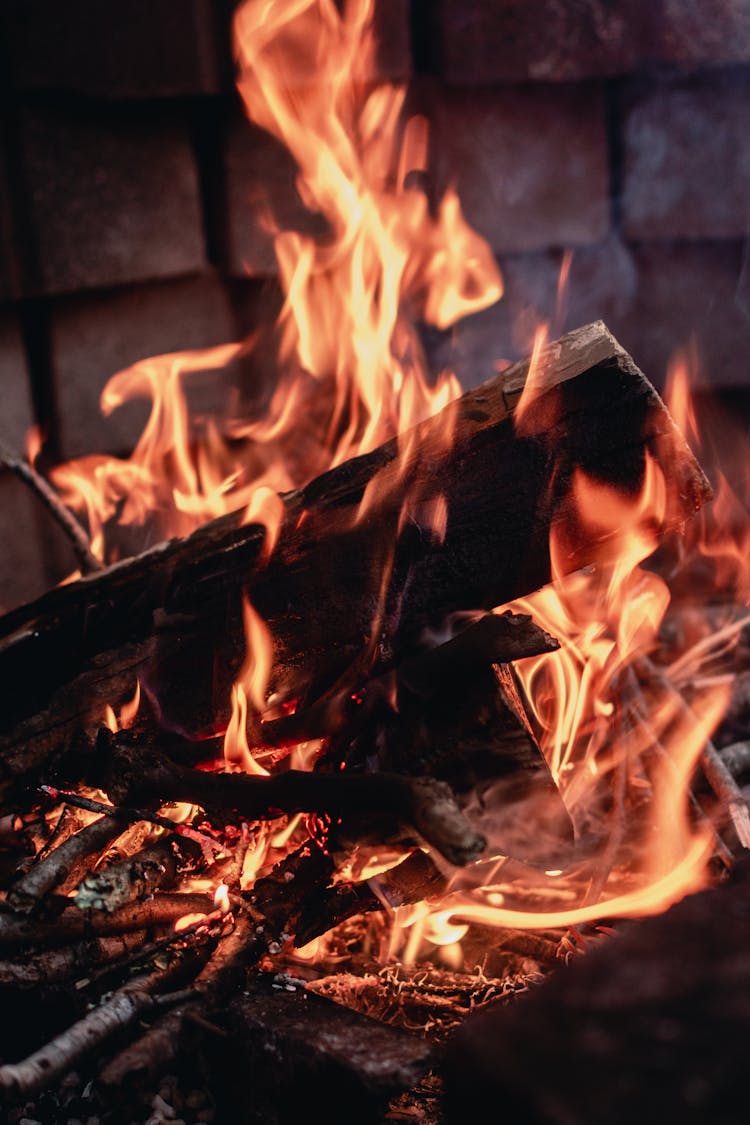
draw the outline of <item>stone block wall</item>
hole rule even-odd
[[[409,104],[432,125],[427,189],[436,200],[448,184],[456,187],[465,213],[496,253],[506,285],[501,302],[448,331],[424,330],[426,350],[433,366],[452,366],[469,387],[528,350],[540,320],[556,333],[602,317],[658,387],[676,350],[690,346],[699,357],[706,381],[721,393],[750,393],[750,279],[747,238],[750,221],[750,0],[713,0],[711,6],[692,0],[375,0],[375,20],[380,42],[378,82],[407,82]],[[277,224],[298,229],[317,229],[296,190],[294,163],[278,143],[244,121],[232,83],[231,0],[124,0],[114,7],[96,0],[5,0],[0,15],[0,437],[20,449],[32,423],[46,436],[42,464],[94,451],[128,452],[144,416],[139,406],[103,419],[98,406],[101,389],[114,371],[150,354],[222,343],[263,325],[278,302],[272,241],[265,224],[269,198]],[[22,487],[0,472],[0,608],[19,603],[62,578],[72,567],[71,554]]]

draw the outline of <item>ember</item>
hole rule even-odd
[[[289,149],[314,233],[286,229],[267,211],[285,297],[275,332],[275,388],[263,408],[230,394],[222,416],[190,409],[196,381],[229,373],[238,386],[257,340],[146,358],[113,376],[101,399],[106,414],[137,398],[150,401],[150,417],[129,458],[99,454],[55,465],[50,484],[37,466],[38,433],[31,434],[27,459],[1,451],[3,461],[41,496],[74,545],[79,568],[57,587],[0,618],[0,671],[7,691],[0,717],[0,982],[11,1017],[1,1045],[0,1094],[18,1112],[68,1088],[106,1121],[133,1121],[150,1097],[154,1121],[175,1117],[194,1080],[193,1109],[230,1115],[244,1066],[274,1048],[250,1120],[289,1121],[323,1088],[329,1120],[400,1120],[397,1099],[422,1088],[433,1102],[445,1059],[455,1120],[464,1085],[455,1068],[472,1048],[472,1014],[506,1004],[592,947],[605,950],[625,919],[662,914],[686,897],[728,881],[750,841],[750,812],[737,779],[750,769],[739,695],[747,624],[746,511],[706,450],[714,488],[692,450],[705,457],[690,405],[689,360],[675,363],[665,400],[601,320],[557,336],[541,324],[529,355],[465,393],[451,371],[430,372],[418,325],[446,328],[501,299],[504,285],[489,246],[466,222],[453,189],[432,202],[421,186],[431,144],[426,119],[407,110],[406,89],[378,83],[371,0],[243,1],[233,17],[237,83],[248,117]],[[482,1081],[494,1095],[493,1068],[481,1052]],[[559,301],[571,269],[564,256]]]

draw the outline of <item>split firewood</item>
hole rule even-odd
[[[538,355],[522,410],[517,407],[529,373],[529,360],[515,365],[403,437],[342,465],[284,498],[285,519],[271,559],[265,558],[263,529],[239,526],[240,515],[221,518],[183,540],[173,541],[51,592],[33,604],[10,613],[0,623],[0,671],[8,697],[0,721],[2,775],[9,780],[37,768],[51,751],[68,747],[76,730],[91,730],[106,706],[131,697],[137,676],[159,702],[163,720],[195,735],[215,731],[226,723],[231,684],[244,657],[243,599],[247,597],[270,629],[276,647],[271,689],[305,708],[325,693],[366,650],[373,676],[411,656],[425,629],[438,629],[453,612],[491,608],[543,585],[550,578],[549,537],[551,524],[564,525],[570,546],[565,563],[571,570],[606,556],[612,541],[579,534],[570,481],[579,470],[632,495],[642,486],[646,453],[664,469],[667,508],[661,530],[679,527],[710,495],[709,486],[654,389],[600,322],[568,334]]]
[[[257,1122],[302,1121],[317,1113],[330,1122],[372,1125],[382,1122],[390,1099],[415,1085],[436,1060],[438,1052],[431,1041],[376,1021],[307,991],[299,980],[267,972],[251,980],[245,994],[234,995],[221,1015],[226,1037],[203,1035],[203,1054],[210,1072],[216,1076],[217,1118],[231,1121],[246,1094],[246,1074],[253,1074],[253,1111]]]
[[[445,1114],[449,1125],[486,1115],[486,1105],[501,1105],[509,1120],[548,1125],[593,1122],[628,1125],[635,1120],[651,1125],[671,1120],[687,1125],[745,1120],[746,1046],[750,1022],[750,961],[746,955],[750,936],[750,863],[741,858],[729,878],[710,889],[688,896],[661,915],[623,923],[618,934],[597,945],[510,1005],[496,1005],[468,1018],[447,1043],[440,1070],[445,1080]]]

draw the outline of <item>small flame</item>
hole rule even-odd
[[[231,909],[228,887],[224,883],[220,883],[216,888],[214,895],[214,902],[215,908],[223,914],[229,913]]]

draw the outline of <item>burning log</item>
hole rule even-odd
[[[351,666],[363,681],[413,656],[425,628],[440,628],[451,613],[491,608],[542,585],[550,578],[549,533],[552,523],[569,527],[570,550],[564,565],[572,570],[607,555],[608,537],[577,536],[571,480],[579,470],[632,495],[642,486],[647,453],[663,468],[667,487],[663,529],[679,527],[710,495],[709,486],[652,386],[600,322],[561,337],[534,359],[517,364],[406,435],[324,474],[299,491],[284,497],[284,519],[275,549],[268,559],[262,528],[242,525],[240,513],[214,521],[186,539],[172,541],[59,589],[7,615],[0,624],[0,674],[7,689],[0,738],[3,777],[8,781],[37,768],[51,751],[67,747],[75,731],[97,725],[106,704],[131,696],[137,678],[160,705],[162,720],[198,736],[226,723],[230,687],[244,655],[243,600],[246,596],[271,630],[275,646],[273,690],[306,709],[337,683],[351,688]]]
[[[0,718],[0,779],[11,796],[67,802],[97,816],[17,877],[7,903],[16,913],[0,916],[0,947],[36,950],[28,973],[9,960],[1,967],[6,988],[23,993],[33,981],[68,984],[89,941],[99,964],[84,977],[99,1008],[20,1063],[0,1067],[0,1090],[17,1099],[82,1058],[105,1056],[114,1033],[124,1048],[100,1072],[103,1090],[168,1069],[191,1023],[222,1028],[221,1011],[252,970],[356,914],[419,901],[446,888],[449,876],[418,849],[374,884],[338,884],[337,860],[371,844],[396,843],[401,853],[428,844],[455,866],[473,862],[485,848],[480,813],[492,812],[493,848],[539,867],[550,854],[564,867],[572,825],[535,738],[512,661],[553,651],[558,643],[528,616],[490,611],[550,579],[550,528],[564,529],[565,565],[570,570],[618,554],[613,534],[579,526],[573,483],[580,472],[636,498],[654,461],[665,476],[665,508],[654,534],[678,527],[710,495],[707,483],[652,387],[602,325],[592,325],[558,341],[535,359],[510,370],[398,440],[342,465],[283,499],[284,517],[276,547],[269,555],[263,530],[230,517],[65,587],[0,620],[0,672],[11,686],[8,710]],[[270,626],[275,645],[268,708],[246,723],[251,746],[278,749],[316,737],[326,741],[314,771],[290,770],[279,751],[269,776],[210,771],[233,682],[245,654],[247,603]],[[325,851],[313,844],[318,818],[309,818],[307,843],[240,892],[247,825],[303,813],[327,815]],[[208,895],[158,893],[139,903],[130,900],[179,882],[183,872],[199,870],[215,885],[227,871],[236,889],[228,926]],[[104,707],[132,695],[136,675],[150,702],[133,732],[101,730]],[[200,806],[201,824],[175,827],[159,810],[166,801]],[[175,996],[159,963],[177,956],[191,989]],[[95,862],[125,827],[138,840],[114,861]],[[181,944],[169,928],[194,912],[203,916]],[[127,982],[135,967],[154,974],[145,992]],[[79,783],[102,790],[110,804],[70,790]],[[90,869],[71,907],[54,890],[71,892]],[[167,991],[172,999],[166,1015],[152,998]],[[128,1044],[142,1018],[152,1022],[145,1035]],[[152,827],[170,831],[155,843]],[[172,724],[188,738],[165,734]],[[241,836],[236,853],[225,844]]]

